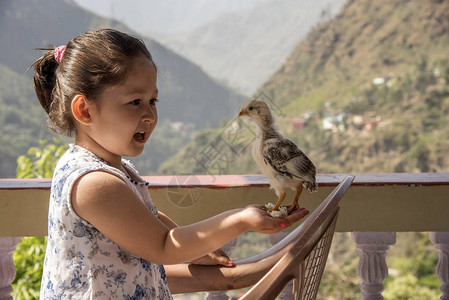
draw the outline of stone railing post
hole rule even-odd
[[[361,298],[365,300],[383,300],[382,292],[384,289],[382,282],[388,276],[388,271],[385,258],[388,250],[390,246],[396,243],[396,232],[352,232],[352,238],[356,244],[359,257],[359,261],[357,271],[362,280],[362,284],[360,286],[362,293]]]
[[[16,275],[16,270],[15,266],[13,262],[13,254],[21,238],[17,237],[0,237],[0,300],[8,300],[13,299],[11,295],[13,290],[11,284],[14,280]]]
[[[431,241],[434,245],[438,253],[439,259],[436,268],[436,272],[437,276],[442,283],[440,287],[440,291],[442,292],[441,300],[449,300],[449,232],[430,232],[429,237]]]

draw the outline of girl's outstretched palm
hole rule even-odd
[[[296,208],[290,212],[288,216],[284,217],[274,218],[270,215],[258,205],[248,205],[242,212],[244,219],[248,225],[251,230],[261,233],[267,234],[271,234],[276,233],[290,226],[294,223],[305,217],[309,212],[306,208]]]

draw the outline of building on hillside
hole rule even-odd
[[[301,130],[305,128],[311,120],[315,118],[315,114],[312,109],[307,111],[302,114],[302,118],[294,117],[291,122],[291,129],[294,130]]]
[[[300,130],[304,129],[307,125],[308,121],[304,119],[294,118],[293,119],[291,123],[291,128],[294,130]]]
[[[389,87],[391,87],[393,84],[393,80],[392,82],[393,77],[392,74],[388,74],[390,75],[386,75],[376,76],[373,80],[373,84],[377,86],[382,85]]]
[[[342,132],[346,130],[346,114],[345,112],[341,112],[336,114],[330,115],[326,117],[322,120],[322,126],[323,130],[327,131],[338,132]]]

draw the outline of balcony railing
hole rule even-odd
[[[362,280],[360,296],[364,299],[382,299],[383,281],[388,274],[385,258],[388,248],[396,242],[396,232],[430,232],[429,236],[440,256],[436,269],[437,276],[442,281],[441,290],[443,295],[441,299],[449,300],[449,173],[431,173],[411,174],[399,173],[397,174],[357,174],[352,185],[342,200],[337,227],[337,232],[352,232],[352,237],[359,255],[358,273]],[[186,225],[206,218],[227,210],[255,203],[263,204],[275,201],[275,195],[269,188],[266,178],[260,175],[222,175],[220,176],[153,176],[144,178],[150,183],[149,189],[153,200],[158,208],[170,216],[180,225]],[[12,260],[12,255],[22,236],[45,236],[47,232],[47,214],[51,180],[47,179],[2,179],[0,183],[0,299],[7,299],[12,291],[10,284],[15,276],[15,270]],[[317,193],[303,193],[300,200],[301,205],[312,211],[346,175],[340,174],[327,175],[323,174],[316,176],[320,187]],[[290,201],[294,195],[288,193],[285,201]]]

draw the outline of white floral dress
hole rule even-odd
[[[86,173],[99,170],[108,172],[117,176],[127,183],[140,198],[145,205],[157,216],[157,210],[153,205],[147,187],[143,184],[131,180],[121,171],[102,162],[99,158],[89,151],[77,145],[71,145],[57,164],[52,182],[48,221],[48,240],[41,286],[40,299],[172,299],[167,284],[164,267],[135,256],[124,250],[75,213],[71,205],[70,196],[72,187],[78,178]],[[126,160],[121,161],[130,176],[143,182],[134,167]]]

